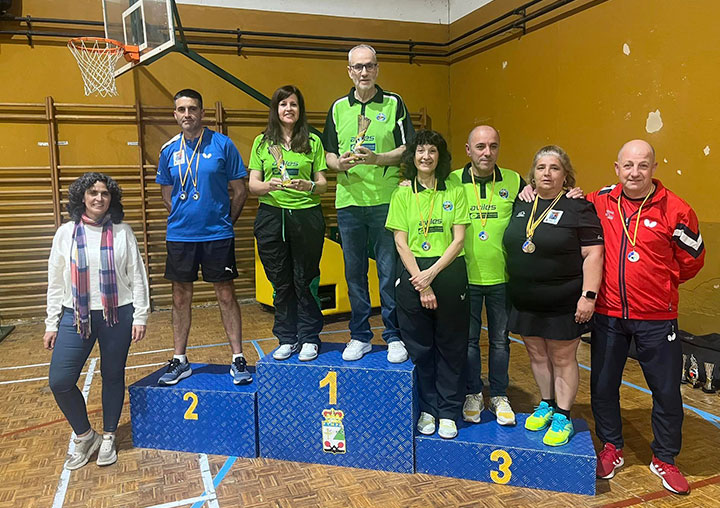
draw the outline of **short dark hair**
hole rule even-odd
[[[299,111],[298,118],[293,128],[291,143],[291,150],[297,153],[309,153],[311,149],[309,141],[309,129],[305,107],[304,97],[298,88],[293,85],[286,85],[277,89],[273,95],[269,107],[268,123],[264,132],[263,141],[267,141],[269,145],[278,144],[278,145],[283,143],[281,122],[278,113],[278,109],[279,103],[294,94],[297,98]]]
[[[176,93],[173,100],[176,101],[180,98],[189,98],[197,100],[201,109],[203,108],[203,99],[200,93],[193,89],[183,89]]]
[[[110,194],[111,198],[109,207],[107,212],[110,216],[113,223],[117,224],[121,223],[124,217],[124,209],[121,201],[122,197],[122,190],[113,178],[105,174],[94,172],[89,172],[82,175],[71,184],[68,189],[68,199],[67,210],[70,217],[75,223],[79,223],[83,214],[85,213],[85,208],[84,200],[86,191],[94,186],[98,182],[104,183]]]
[[[418,146],[427,145],[433,145],[438,149],[439,155],[438,164],[435,171],[435,176],[440,184],[444,184],[445,180],[451,172],[451,155],[447,147],[447,143],[441,134],[435,131],[429,130],[421,130],[416,132],[414,139],[406,145],[406,149],[401,158],[401,167],[403,175],[406,179],[413,180],[417,174],[417,169],[415,165],[415,153]]]

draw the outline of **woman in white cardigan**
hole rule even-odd
[[[97,464],[103,466],[117,462],[115,435],[125,396],[124,372],[130,344],[144,338],[149,306],[149,294],[147,277],[136,239],[130,226],[122,221],[124,214],[119,185],[110,177],[100,173],[86,173],[69,186],[68,212],[72,221],[62,225],[55,234],[48,266],[47,314],[46,329],[43,339],[45,348],[53,351],[49,376],[49,384],[58,405],[76,434],[74,451],[65,463],[67,469],[73,470],[84,466],[99,448]],[[94,431],[89,423],[85,401],[77,385],[78,377],[97,339],[100,349],[102,382],[103,436]]]

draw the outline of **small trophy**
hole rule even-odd
[[[699,388],[699,368],[697,360],[692,353],[690,356],[690,364],[688,372],[688,377],[689,381],[693,388]]]
[[[279,171],[281,175],[282,185],[286,188],[291,182],[291,178],[286,169],[286,168],[282,153],[282,148],[278,145],[270,145],[268,150],[275,160]]]
[[[708,362],[704,362],[704,367],[706,378],[705,384],[702,388],[703,392],[711,394],[711,393],[715,393],[716,390],[713,387],[713,375],[715,367],[713,363]]]
[[[358,149],[363,143],[368,129],[370,125],[371,121],[370,119],[361,114],[362,115],[358,115],[358,132],[352,152],[356,154]]]
[[[687,368],[686,370],[688,356],[685,354],[683,354],[682,357],[683,358],[682,363],[682,367],[681,384],[687,384],[689,381],[687,375]]]

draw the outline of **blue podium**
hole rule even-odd
[[[547,446],[541,442],[545,431],[531,432],[523,427],[528,414],[517,414],[517,425],[513,427],[504,427],[497,424],[493,414],[487,410],[482,413],[481,424],[463,423],[459,428],[458,436],[452,440],[444,440],[437,435],[416,437],[416,469],[418,473],[423,473],[517,486],[581,494],[594,495],[596,482],[595,475],[596,457],[587,423],[579,419],[573,420],[575,434],[567,445],[556,447]]]
[[[158,386],[157,381],[166,369],[162,368],[135,383],[129,387],[133,445],[139,447],[257,458],[256,394],[257,380],[248,385],[234,385],[229,374],[229,365],[192,364],[193,375],[172,386]],[[255,368],[249,367],[248,371],[253,372]]]
[[[322,344],[318,359],[308,362],[300,362],[296,354],[286,361],[276,361],[268,354],[257,363],[258,401],[258,430],[260,442],[260,456],[275,459],[409,473],[414,473],[413,430],[416,411],[413,387],[413,364],[409,361],[399,364],[389,363],[386,358],[386,348],[376,346],[359,361],[343,362],[341,355],[345,344]]]

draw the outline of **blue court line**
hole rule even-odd
[[[259,342],[256,340],[251,340],[252,345],[254,346],[259,358],[262,358],[265,354],[261,347],[260,346],[257,342]]]
[[[227,458],[224,464],[217,474],[213,479],[213,484],[215,488],[217,488],[229,471],[233,464],[234,464],[238,457],[232,456]],[[206,501],[199,501],[193,504],[191,508],[200,508],[204,505]],[[204,491],[202,495],[208,494]]]
[[[692,411],[719,429],[720,429],[720,416],[715,415],[690,405],[683,403],[683,407]],[[652,395],[651,391],[645,388],[623,380],[621,384],[638,390],[649,395]],[[524,344],[524,341],[508,336],[511,341]],[[590,367],[580,363],[577,365],[585,370],[590,371]],[[487,327],[481,327],[487,331]]]

